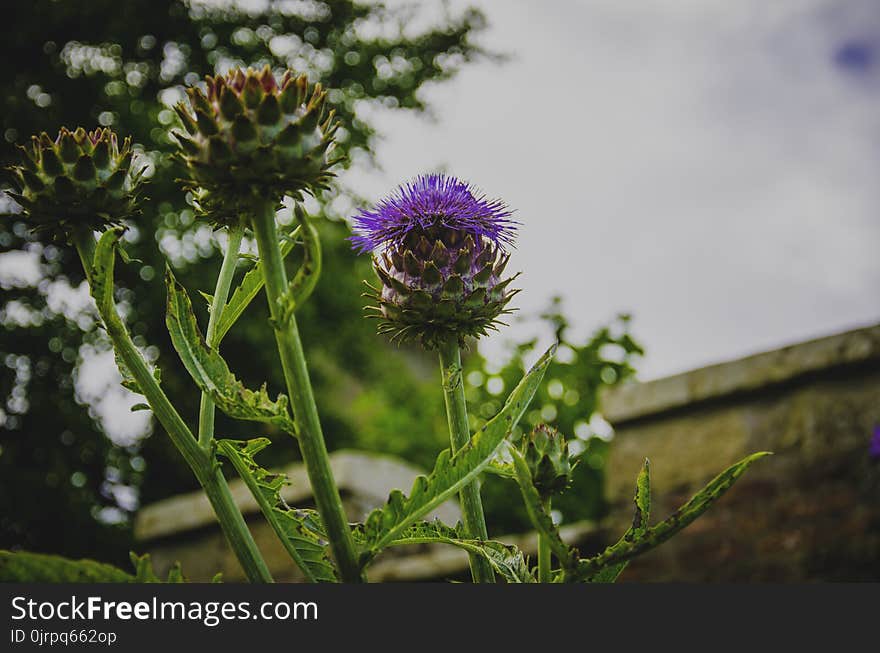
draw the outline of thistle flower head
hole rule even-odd
[[[14,188],[10,194],[23,208],[36,231],[49,232],[52,237],[62,236],[71,229],[82,226],[100,231],[138,213],[138,198],[141,188],[141,170],[133,172],[130,138],[126,138],[120,147],[116,134],[106,128],[87,132],[81,127],[73,131],[62,127],[54,140],[45,132],[33,137],[28,147],[20,147],[22,164],[8,168]]]
[[[296,75],[288,71],[278,81],[267,65],[262,71],[235,69],[223,76],[207,77],[207,92],[195,87],[188,89],[189,106],[182,102],[175,109],[187,133],[173,132],[179,146],[178,157],[186,167],[189,177],[185,186],[192,191],[201,211],[215,222],[237,222],[242,214],[252,210],[254,198],[281,199],[286,193],[298,198],[303,192],[314,193],[323,188],[333,175],[328,169],[338,161],[328,158],[334,146],[335,123],[333,110],[325,115],[326,93],[319,84],[310,85],[305,75]]]
[[[488,199],[469,184],[454,177],[441,174],[426,174],[400,186],[395,193],[383,200],[373,209],[363,211],[353,219],[355,235],[350,239],[361,253],[377,249],[383,245],[402,246],[411,233],[433,232],[439,228],[469,234],[478,242],[485,238],[502,249],[512,244],[516,224],[511,218],[511,212],[501,200]]]
[[[542,498],[548,498],[565,490],[571,482],[572,467],[568,450],[568,445],[564,437],[553,427],[543,424],[538,424],[531,433],[523,438],[521,444],[521,450],[531,473],[532,481]]]
[[[355,218],[356,235],[351,239],[356,250],[379,250],[372,262],[382,284],[368,295],[377,302],[370,308],[380,320],[379,331],[397,340],[418,339],[426,348],[435,348],[452,337],[462,343],[466,337],[478,337],[495,328],[500,315],[511,312],[505,306],[517,291],[507,289],[513,278],[501,279],[509,257],[503,247],[512,243],[514,224],[505,205],[499,200],[487,200],[481,195],[475,195],[470,185],[453,177],[427,174],[404,186],[372,210],[364,211]]]

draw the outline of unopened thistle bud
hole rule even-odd
[[[521,443],[521,451],[530,470],[533,482],[542,498],[548,498],[565,490],[571,482],[572,467],[567,444],[564,437],[554,428],[543,424],[538,424],[529,435],[523,437]]]
[[[297,76],[289,71],[278,82],[267,65],[262,71],[234,69],[226,75],[207,78],[207,94],[198,88],[188,88],[189,106],[181,102],[175,109],[187,133],[173,132],[179,146],[178,157],[186,167],[189,177],[185,184],[193,193],[201,211],[216,222],[235,223],[251,210],[255,199],[280,199],[286,194],[299,198],[302,192],[314,193],[324,187],[333,175],[328,169],[337,162],[328,158],[334,146],[334,134],[337,128],[332,110],[325,116],[326,93],[319,84],[310,85],[304,75]]]
[[[379,332],[391,335],[392,340],[418,339],[430,350],[452,337],[463,343],[465,337],[478,337],[495,328],[500,315],[511,312],[505,306],[517,291],[507,288],[514,277],[501,279],[509,257],[504,248],[512,243],[516,223],[510,218],[511,213],[502,201],[486,199],[468,184],[454,177],[432,174],[418,177],[378,204],[375,209],[363,211],[353,219],[355,235],[351,238],[356,250],[374,252],[374,268],[382,284],[367,295],[378,303],[371,308],[380,320]]]
[[[20,147],[22,164],[8,168],[15,190],[9,193],[22,207],[36,231],[48,232],[51,237],[63,236],[71,230],[82,227],[100,231],[139,213],[137,201],[141,188],[141,170],[133,172],[130,139],[126,138],[120,148],[116,136],[110,129],[99,129],[87,133],[82,127],[72,131],[62,127],[54,141],[47,133],[32,137],[30,146]]]

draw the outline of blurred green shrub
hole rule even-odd
[[[580,461],[574,469],[572,487],[553,502],[554,510],[560,512],[563,520],[576,515],[578,519],[597,519],[604,514],[603,471],[611,428],[600,416],[599,395],[602,388],[615,385],[635,375],[634,365],[643,351],[630,333],[630,316],[621,314],[609,324],[598,329],[582,343],[569,336],[569,324],[562,311],[561,301],[557,296],[542,317],[551,326],[560,347],[518,430],[530,431],[537,423],[552,425],[569,439],[571,451]],[[469,357],[465,364],[465,376],[472,426],[478,428],[499,409],[499,404],[539,353],[536,339],[514,346],[508,361],[499,367],[491,366],[479,355]],[[512,482],[489,475],[483,485],[484,508],[494,534],[527,530],[529,523],[522,502],[510,499]]]

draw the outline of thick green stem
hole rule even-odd
[[[289,286],[280,250],[275,222],[275,202],[265,202],[253,217],[253,228],[265,277],[265,287],[271,319],[288,392],[293,409],[299,444],[318,510],[321,515],[341,578],[345,582],[362,582],[363,578],[354,546],[350,529],[331,470],[294,312],[284,301]]]
[[[228,229],[228,246],[219,273],[214,294],[211,303],[209,319],[205,340],[208,347],[214,347],[219,320],[227,301],[234,274],[243,233],[243,226],[237,225]],[[209,448],[214,435],[215,413],[214,403],[206,392],[202,392],[200,405],[198,434],[199,444],[204,448]]]
[[[470,434],[462,375],[460,349],[457,338],[448,338],[440,347],[439,352],[443,387],[452,449],[453,453],[469,442]],[[462,489],[460,496],[464,527],[467,536],[483,540],[489,539],[480,495],[479,482],[475,481]],[[474,582],[481,583],[490,583],[495,582],[494,572],[488,562],[482,557],[475,554],[469,554],[471,571]]]
[[[231,495],[224,477],[212,454],[201,449],[192,433],[160,387],[144,359],[132,341],[124,324],[113,306],[102,306],[99,301],[98,310],[115,350],[148,402],[156,418],[163,427],[192,470],[205,491],[221,526],[248,579],[253,582],[273,582],[271,575],[242,516]],[[73,234],[73,240],[82,262],[87,278],[91,284],[95,250],[94,234],[89,230],[79,230]]]
[[[551,550],[549,540],[545,535],[539,532],[538,549],[538,583],[552,583],[551,564]],[[549,516],[551,505],[550,499],[544,500],[544,509]]]

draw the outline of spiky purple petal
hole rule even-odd
[[[374,209],[361,211],[354,219],[354,235],[350,238],[355,249],[362,253],[374,250],[384,245],[401,246],[409,233],[437,227],[444,227],[472,235],[478,243],[484,237],[503,249],[512,244],[517,223],[511,219],[512,213],[503,201],[490,199],[462,180],[443,174],[426,174],[400,186],[393,194],[379,202]]]

